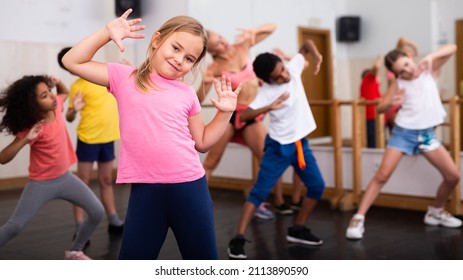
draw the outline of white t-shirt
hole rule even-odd
[[[249,106],[251,109],[258,109],[269,105],[275,101],[282,93],[289,92],[289,98],[283,102],[286,105],[279,109],[269,111],[270,121],[268,129],[268,133],[270,137],[281,144],[286,144],[293,143],[305,137],[317,127],[309,105],[301,79],[301,74],[304,68],[305,58],[299,53],[288,62],[286,66],[289,72],[291,80],[287,83],[278,85],[264,83],[255,99]]]
[[[433,127],[442,124],[446,115],[446,112],[441,101],[438,88],[435,80],[431,73],[427,72],[423,72],[415,80],[405,80],[399,79],[397,80],[399,88],[405,89],[405,99],[395,119],[395,123],[401,127],[408,129],[424,129]]]

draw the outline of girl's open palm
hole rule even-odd
[[[74,95],[73,104],[74,110],[78,112],[82,110],[86,103],[86,102],[83,97],[82,93],[79,91],[77,91],[75,97]]]
[[[38,123],[34,124],[27,134],[26,137],[26,139],[30,142],[32,142],[36,140],[40,134],[42,127],[43,121],[39,121]]]
[[[242,86],[241,82],[238,86],[233,92],[231,84],[231,78],[223,75],[220,84],[216,78],[214,81],[214,86],[218,96],[218,99],[211,98],[212,103],[219,111],[226,112],[231,112],[235,111],[237,103],[237,98]]]
[[[288,99],[289,97],[289,92],[285,92],[279,96],[270,106],[271,111],[272,110],[276,110],[281,108],[285,106],[284,101]]]
[[[131,38],[135,39],[144,38],[144,34],[137,33],[137,32],[145,29],[145,25],[136,25],[143,20],[140,18],[129,20],[127,19],[133,9],[129,9],[118,18],[113,21],[106,26],[110,39],[115,42],[115,43],[119,48],[121,52],[125,52],[125,47],[121,41],[126,38]]]
[[[392,105],[402,105],[404,103],[405,99],[405,90],[403,89],[397,89],[393,96],[391,101]]]

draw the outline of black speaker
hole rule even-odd
[[[340,42],[356,42],[360,40],[360,33],[361,21],[360,17],[356,16],[342,16],[344,17],[339,17],[337,21],[337,40]]]
[[[129,18],[137,18],[141,17],[141,7],[140,0],[115,0],[115,12],[117,17],[120,17],[124,12],[130,8],[132,8],[132,12],[129,16]]]

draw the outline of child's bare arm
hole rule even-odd
[[[32,127],[28,133],[24,138],[21,138],[17,136],[15,138],[11,143],[0,152],[0,164],[5,164],[11,161],[24,146],[33,141],[39,136],[41,129],[41,122],[39,122]]]
[[[66,68],[67,69],[74,74],[81,77],[86,80],[103,86],[109,86],[109,81],[107,67],[106,63],[97,62],[92,60],[96,52],[111,40],[114,41],[122,52],[126,49],[125,48],[121,41],[126,38],[144,38],[144,35],[136,32],[146,28],[142,25],[138,25],[141,21],[141,19],[137,19],[129,20],[127,19],[133,9],[129,9],[120,17],[111,22],[101,29],[78,43],[63,57],[62,61]]]
[[[298,52],[305,56],[308,54],[311,54],[313,58],[315,67],[314,74],[318,74],[323,58],[321,54],[319,52],[316,46],[312,40],[309,39],[305,41],[304,42]]]
[[[425,56],[420,62],[420,67],[424,70],[429,70],[433,72],[434,73],[440,70],[444,63],[445,64],[450,58],[450,57],[456,53],[457,47],[455,44],[449,44],[443,46],[435,51]]]

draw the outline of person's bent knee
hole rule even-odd
[[[387,172],[378,171],[373,178],[375,180],[380,184],[383,185],[389,180],[391,174],[385,173]]]
[[[451,186],[456,186],[460,180],[460,174],[456,172],[453,172],[453,173],[449,175],[444,179],[446,183],[447,184]]]
[[[257,206],[258,208],[260,204],[264,201],[266,200],[258,197],[260,196],[258,196],[252,193],[250,193],[247,199],[247,201],[255,205],[257,209]]]
[[[102,188],[103,187],[112,187],[112,176],[105,176],[107,175],[103,176],[99,178],[99,182]]]
[[[105,211],[103,205],[100,203],[98,203],[96,207],[87,213],[88,215],[88,219],[95,223],[99,223],[103,218],[105,214]]]
[[[314,186],[309,189],[308,187],[306,194],[304,195],[309,198],[317,200],[321,200],[324,190],[325,186],[323,185],[319,185],[321,186]]]

